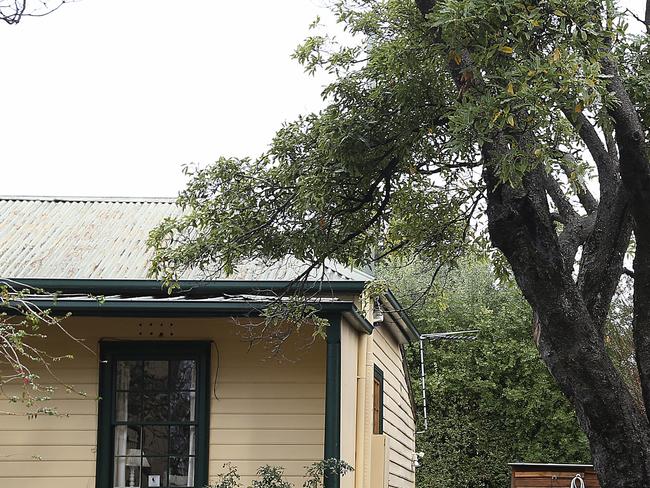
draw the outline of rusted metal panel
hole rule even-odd
[[[166,217],[180,216],[181,211],[171,198],[81,198],[46,197],[0,197],[0,277],[9,278],[76,279],[146,279],[151,254],[146,245],[149,232]],[[305,264],[288,256],[279,262],[268,265],[260,262],[241,263],[234,275],[226,276],[218,270],[210,272],[195,270],[183,274],[180,279],[191,279],[271,281],[289,281],[297,277],[305,268]],[[323,275],[315,272],[311,278],[333,281],[369,281],[371,276],[329,261]]]

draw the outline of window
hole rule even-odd
[[[210,343],[186,342],[113,342],[102,344],[102,376],[100,382],[100,426],[98,448],[97,488],[125,488],[129,487],[150,488],[202,488],[207,482],[207,470],[209,363]]]
[[[373,399],[373,434],[383,434],[383,407],[384,383],[383,372],[379,367],[375,366],[374,368]]]

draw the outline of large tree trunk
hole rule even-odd
[[[510,263],[518,284],[539,318],[539,347],[542,358],[562,390],[573,403],[579,420],[588,437],[595,467],[604,488],[640,488],[650,486],[650,429],[646,418],[637,408],[628,390],[613,365],[605,349],[604,341],[571,275],[571,271],[565,267],[553,227],[539,170],[525,176],[522,189],[514,189],[496,179],[489,164],[490,155],[486,154],[485,180],[488,185],[488,214],[490,235],[494,245],[502,251]]]
[[[610,90],[616,95],[619,103],[611,108],[610,113],[615,123],[617,145],[620,153],[620,172],[623,183],[630,196],[631,210],[635,223],[636,251],[634,265],[634,336],[637,361],[646,411],[650,414],[650,158],[644,130],[633,103],[626,90],[615,64],[607,60],[603,65],[603,71],[611,77]]]
[[[645,158],[643,137],[639,138],[639,122],[631,103],[619,106],[622,122],[616,121],[616,134],[623,180],[636,179],[637,189],[636,197],[629,184],[622,188],[617,165],[586,118],[576,126],[598,166],[601,192],[594,228],[584,244],[581,270],[576,284],[572,274],[573,256],[563,256],[563,249],[572,249],[577,246],[561,246],[549,209],[547,177],[540,167],[524,176],[522,186],[516,189],[500,181],[494,173],[495,164],[507,149],[497,142],[483,146],[484,178],[487,188],[489,230],[492,242],[507,258],[519,286],[538,317],[538,345],[542,359],[564,393],[574,405],[579,421],[589,440],[594,465],[603,488],[650,488],[650,425],[646,416],[640,411],[606,351],[602,329],[622,269],[624,253],[628,246],[631,229],[630,210],[639,226],[640,220],[632,207],[638,205],[638,197],[642,192],[650,210],[650,169]],[[640,243],[638,238],[645,235],[637,229],[637,247],[641,243],[644,249],[638,249],[635,270],[638,275],[635,294],[635,334],[646,405],[650,405],[650,262],[650,211],[646,224],[648,241]],[[468,69],[474,73],[473,86],[479,90],[482,82],[466,51],[459,63],[449,62],[449,74],[458,87],[463,88],[461,73]],[[437,0],[415,0],[422,15],[428,15]],[[624,172],[633,167],[637,174],[628,178]],[[432,31],[432,42],[440,41],[439,32]],[[634,195],[631,206],[628,191]],[[637,124],[630,128],[630,119]],[[620,82],[618,88],[626,95]]]

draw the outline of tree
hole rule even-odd
[[[20,413],[32,418],[42,415],[61,415],[55,406],[49,403],[57,386],[70,393],[85,396],[83,392],[76,390],[74,386],[58,379],[55,364],[63,360],[72,359],[73,355],[55,356],[47,352],[44,344],[47,339],[46,330],[51,329],[59,331],[94,354],[91,350],[69,334],[62,325],[67,316],[56,316],[49,310],[43,310],[35,304],[35,297],[54,297],[46,291],[32,288],[11,280],[0,279],[0,395],[11,404],[20,404],[23,408],[19,410],[10,410],[0,409],[0,415],[16,415]]]
[[[49,383],[44,385],[41,375],[48,374],[53,381],[67,390],[82,395],[86,394],[75,390],[73,386],[60,382],[53,371],[53,363],[73,356],[52,356],[37,343],[47,337],[43,332],[43,328],[59,329],[68,335],[62,325],[63,317],[54,316],[49,310],[42,310],[29,299],[39,295],[50,295],[43,290],[37,290],[23,285],[14,281],[0,278],[0,393],[11,403],[20,403],[24,405],[26,415],[33,417],[43,414],[48,415],[57,415],[57,409],[43,402],[49,401],[55,388]],[[19,23],[23,17],[39,17],[52,13],[71,0],[60,0],[53,2],[46,0],[0,0],[0,19],[10,25]],[[0,410],[0,414],[14,415],[17,413]],[[7,391],[17,385],[20,390]]]
[[[416,256],[438,266],[454,260],[469,247],[492,249],[498,269],[509,269],[534,312],[534,338],[542,359],[573,407],[588,438],[593,461],[604,488],[650,486],[650,425],[646,412],[640,409],[607,352],[603,330],[634,234],[634,342],[645,407],[650,403],[650,168],[647,143],[650,124],[650,36],[627,33],[624,18],[611,0],[415,0],[338,0],[332,8],[350,36],[343,43],[328,35],[315,33],[294,54],[309,72],[323,68],[337,78],[322,92],[327,105],[321,112],[301,117],[279,129],[268,152],[254,159],[221,158],[213,166],[189,170],[192,179],[178,201],[188,212],[182,217],[165,221],[152,233],[151,243],[156,253],[151,272],[170,278],[187,266],[220,266],[229,271],[244,258],[276,259],[289,253],[311,264],[311,271],[318,270],[327,258],[363,266],[375,259]]]
[[[427,287],[430,270],[425,262],[403,266],[395,265],[379,268],[423,333],[479,329],[474,341],[438,341],[425,344],[426,385],[428,408],[428,429],[418,437],[418,450],[426,453],[417,474],[417,485],[432,488],[475,488],[508,486],[510,478],[508,462],[547,462],[564,463],[589,462],[588,441],[579,427],[574,410],[559,390],[538,356],[536,348],[530,339],[531,309],[513,283],[499,283],[485,260],[462,259],[457,269],[446,269],[431,292],[422,298],[421,291]],[[411,356],[413,385],[419,383],[419,352]]]
[[[55,2],[44,0],[0,0],[0,19],[10,25],[19,23],[22,18],[27,17],[39,17],[44,16],[57,10],[64,4],[71,0],[59,0]]]

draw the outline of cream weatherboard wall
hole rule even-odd
[[[389,329],[384,326],[376,329],[373,333],[373,352],[375,364],[383,371],[384,383],[383,426],[384,433],[388,438],[388,455],[389,459],[388,474],[388,487],[393,488],[413,488],[415,481],[415,474],[412,459],[415,448],[415,422],[407,382],[407,375],[404,369],[402,354],[399,344]]]
[[[356,412],[357,408],[358,350],[359,333],[344,319],[341,325],[341,428],[340,436],[341,448],[340,454],[341,459],[353,467],[357,468],[356,462],[357,448],[356,444],[357,432],[357,425]],[[341,488],[354,488],[357,475],[356,470],[341,478]]]
[[[183,319],[85,318],[69,318],[65,323],[67,330],[95,352],[100,340],[209,340],[214,342],[211,364],[209,475],[212,479],[223,470],[222,465],[229,460],[239,467],[243,482],[248,483],[260,464],[269,463],[285,467],[288,480],[300,487],[305,466],[323,457],[325,375],[325,341],[318,340],[307,348],[308,336],[287,345],[287,359],[269,359],[269,353],[261,348],[250,350],[230,319]],[[56,406],[63,417],[41,415],[34,419],[8,413],[21,413],[21,407],[5,403],[0,408],[5,414],[0,416],[0,488],[93,488],[95,483],[98,377],[98,357],[56,331],[49,331],[45,346],[50,353],[74,353],[75,360],[64,360],[57,364],[56,373],[60,382],[71,384],[86,393],[86,397],[66,392],[60,386],[49,406]]]
[[[341,425],[341,459],[355,467],[355,472],[341,479],[341,488],[413,488],[415,484],[415,475],[412,459],[415,448],[415,422],[399,343],[386,325],[376,328],[371,336],[360,333],[344,320],[341,331],[341,362],[342,366],[341,399],[342,420]],[[384,433],[380,435],[373,435],[373,382],[375,365],[383,371],[384,385],[383,423]],[[380,480],[384,481],[383,487]]]

